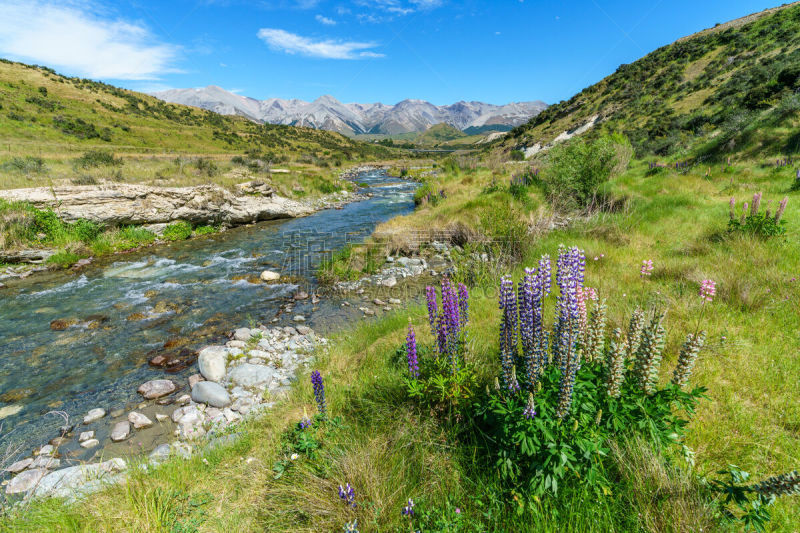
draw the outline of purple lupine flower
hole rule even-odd
[[[460,315],[461,315],[460,320],[462,327],[466,326],[468,319],[469,304],[468,300],[469,298],[469,294],[468,289],[465,284],[459,282],[458,287],[458,303]]]
[[[324,417],[326,416],[326,403],[323,379],[319,371],[314,370],[311,375],[311,379],[314,395],[318,408],[320,414]]]
[[[458,367],[458,363],[457,358],[460,351],[461,333],[461,323],[458,297],[449,278],[445,277],[442,281],[442,310],[439,323],[440,335],[443,338],[445,351],[442,353],[447,355],[450,361],[453,372],[457,371]]]
[[[431,327],[432,334],[436,337],[437,330],[436,326],[436,322],[438,314],[438,310],[436,292],[435,288],[431,286],[426,286],[426,294],[428,313],[429,322]]]
[[[568,250],[562,247],[559,254],[557,280],[559,285],[558,310],[559,314],[556,323],[555,332],[557,336],[553,347],[556,354],[561,372],[558,403],[556,414],[558,418],[563,418],[569,411],[571,405],[574,382],[577,371],[580,366],[580,354],[577,348],[578,341],[583,337],[581,326],[580,296],[583,292],[583,287],[585,268],[585,257],[582,251],[575,247]]]
[[[339,496],[342,501],[353,508],[357,508],[357,504],[355,502],[355,495],[354,490],[349,483],[346,483],[345,487],[339,486]]]
[[[515,361],[517,349],[517,315],[516,300],[514,292],[514,283],[508,276],[504,276],[501,281],[499,307],[502,311],[500,337],[501,364],[503,372],[504,385],[507,389],[511,384],[511,374]]]
[[[523,415],[526,419],[530,420],[534,418],[536,414],[535,407],[534,398],[533,393],[529,393],[528,400],[525,410],[523,411]]]
[[[299,423],[300,428],[302,429],[306,429],[310,427],[311,427],[312,423],[310,419],[304,409],[304,413]]]
[[[414,329],[410,321],[409,322],[408,331],[406,341],[406,347],[408,366],[409,372],[413,378],[419,378],[419,372],[417,352],[417,347]]]
[[[414,514],[414,503],[412,499],[408,499],[407,505],[402,508],[401,513],[403,516],[407,516],[412,517]]]

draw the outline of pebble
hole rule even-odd
[[[295,315],[293,318],[294,322],[305,322],[306,320],[306,318],[302,315]]]
[[[41,447],[36,453],[36,455],[51,455],[55,452],[55,448],[53,445],[49,444]]]
[[[110,437],[112,441],[117,442],[122,441],[126,439],[130,436],[131,429],[129,421],[121,421],[116,424],[112,429]]]
[[[401,300],[400,300],[396,298],[391,298],[387,301],[389,301],[389,304],[395,305],[399,305],[402,303]]]
[[[20,472],[26,469],[35,461],[31,458],[26,458],[19,461],[17,461],[12,464],[4,469],[4,471],[9,472],[15,474]]]
[[[124,414],[124,410],[122,409],[115,409],[110,412],[110,416],[113,418],[118,418],[118,417],[123,415]]]
[[[387,278],[383,280],[382,280],[381,284],[386,287],[390,288],[395,286],[397,285],[397,281],[395,277],[391,276]]]
[[[55,458],[51,456],[44,456],[40,455],[34,459],[29,468],[34,469],[38,468],[53,469],[60,467],[60,459]]]
[[[128,421],[132,424],[135,429],[140,429],[150,427],[153,425],[153,422],[146,416],[141,413],[135,411],[128,414]]]
[[[301,335],[308,335],[312,333],[312,329],[310,327],[302,325],[297,325],[296,328],[297,332]]]
[[[374,305],[381,307],[386,306],[386,302],[378,298],[375,298],[373,301]]]
[[[83,424],[89,424],[102,418],[106,416],[106,411],[101,408],[96,408],[90,410],[83,419]]]
[[[303,291],[298,291],[294,296],[294,300],[304,300],[309,298],[309,294]]]
[[[94,448],[100,444],[98,439],[94,438],[92,438],[84,441],[80,443],[80,446],[86,449]]]
[[[78,439],[79,442],[83,442],[87,440],[92,439],[95,437],[95,431],[91,430],[89,431],[81,432]]]
[[[165,443],[158,446],[149,454],[149,458],[153,460],[158,461],[168,458],[171,453],[171,446]]]
[[[179,404],[180,405],[184,405],[188,404],[191,400],[191,396],[188,394],[184,394],[177,398],[175,403]]]
[[[251,338],[252,334],[251,330],[248,328],[239,328],[235,330],[233,338],[235,340],[246,342]]]
[[[176,390],[177,388],[176,384],[170,380],[162,379],[148,381],[141,385],[136,391],[147,399],[153,399],[168,395]]]
[[[260,279],[263,281],[276,281],[280,279],[280,274],[272,271],[266,270],[260,274]]]
[[[197,383],[204,380],[203,376],[200,374],[194,374],[188,378],[188,381],[190,389]]]
[[[156,412],[155,417],[158,422],[163,422],[169,419],[169,416],[165,414],[161,413],[157,413]]]
[[[50,444],[56,447],[62,446],[68,442],[69,442],[69,439],[65,437],[55,437],[49,441]]]

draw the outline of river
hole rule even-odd
[[[21,457],[58,434],[64,420],[52,411],[64,412],[75,425],[90,408],[122,409],[140,402],[135,388],[144,381],[165,377],[165,369],[149,367],[148,360],[160,352],[183,358],[206,344],[217,342],[233,328],[270,322],[277,317],[277,325],[289,325],[294,314],[304,314],[310,326],[323,333],[353,318],[356,311],[341,307],[336,298],[324,298],[315,306],[310,299],[296,304],[290,316],[280,314],[281,305],[300,287],[310,293],[317,287],[312,273],[322,257],[349,242],[361,242],[380,222],[413,211],[413,185],[376,171],[359,174],[357,180],[372,198],[302,218],[261,223],[195,239],[154,247],[133,253],[108,257],[77,273],[63,273],[29,278],[0,293],[0,453],[13,446]],[[264,269],[279,270],[292,281],[270,284],[253,282]],[[77,460],[91,460],[101,449],[83,451],[74,444],[67,451]],[[172,379],[197,373],[196,364],[171,368]],[[62,330],[50,329],[53,320],[65,320],[69,326]]]

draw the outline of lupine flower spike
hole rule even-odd
[[[688,382],[696,360],[698,355],[704,344],[706,333],[702,331],[697,334],[689,334],[681,349],[676,367],[673,374],[672,383],[679,386],[683,386]]]
[[[625,366],[625,357],[628,350],[628,342],[623,334],[621,329],[617,328],[613,333],[612,339],[610,343],[610,349],[606,363],[605,385],[608,395],[613,398],[619,397],[621,390],[621,385],[624,378]]]
[[[654,394],[663,352],[665,345],[666,332],[662,324],[664,313],[661,313],[654,316],[649,326],[645,329],[642,342],[636,355],[636,359],[634,367],[634,373],[639,386],[647,395]]]
[[[414,503],[412,499],[408,499],[407,505],[402,508],[401,513],[404,516],[413,517],[414,513]]]
[[[349,483],[345,483],[347,484],[343,487],[339,484],[339,496],[342,501],[353,508],[357,508],[357,504],[355,502],[355,494],[354,490]]]
[[[533,393],[529,393],[528,400],[525,410],[523,412],[524,417],[529,420],[534,418],[536,414],[535,407],[534,398]]]
[[[324,419],[327,415],[325,395],[323,379],[319,371],[314,371],[311,375],[311,379],[314,395],[318,408],[319,413],[320,413]]]
[[[756,492],[768,499],[772,499],[786,495],[800,494],[800,474],[796,471],[771,477],[757,484],[751,486],[751,490]]]
[[[653,261],[651,260],[643,260],[640,272],[640,277],[650,277],[654,268]]]
[[[408,331],[406,341],[406,349],[409,374],[414,378],[418,378],[419,376],[418,358],[417,351],[417,346],[414,329],[410,320],[409,319]]]
[[[303,415],[299,424],[301,429],[305,429],[309,428],[312,424],[312,423],[309,417],[305,408],[304,406]]]
[[[503,379],[506,390],[511,387],[511,374],[515,361],[517,349],[517,312],[513,281],[508,277],[503,277],[501,281],[499,300],[499,307],[502,312],[500,330],[500,348],[501,366],[503,373]]]

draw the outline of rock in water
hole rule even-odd
[[[200,372],[204,378],[210,381],[219,382],[225,377],[226,373],[227,348],[223,346],[208,346],[200,351],[198,357],[198,365]]]
[[[37,485],[47,472],[47,470],[42,468],[43,469],[37,469],[27,470],[14,477],[9,483],[6,488],[6,494],[13,494],[24,493]]]
[[[80,443],[80,446],[86,449],[89,449],[95,447],[99,445],[99,440],[95,438],[91,438]]]
[[[69,499],[97,491],[110,484],[118,482],[123,479],[117,472],[125,469],[127,465],[124,459],[115,458],[101,463],[75,466],[56,471],[49,474],[38,483],[33,494],[37,497],[49,496]]]
[[[305,316],[301,315],[295,315],[293,319],[295,323],[296,322],[305,322],[306,319]]]
[[[83,442],[87,440],[91,439],[95,437],[95,432],[93,431],[84,431],[86,432],[81,432],[79,436],[79,442]]]
[[[280,274],[272,271],[266,270],[261,273],[260,278],[263,281],[276,281],[280,279]]]
[[[147,399],[153,399],[168,395],[177,389],[175,383],[170,380],[160,379],[158,380],[152,380],[145,383],[140,386],[137,391]]]
[[[12,464],[4,469],[7,472],[16,474],[24,470],[30,466],[33,462],[33,458],[26,458]]]
[[[210,381],[204,381],[196,384],[192,389],[192,399],[196,402],[201,403],[205,403],[213,407],[221,408],[225,407],[231,403],[230,397],[227,391],[220,384]]]
[[[135,429],[139,429],[153,426],[153,422],[146,416],[141,413],[135,411],[128,414],[128,421],[132,424]]]
[[[131,429],[129,421],[123,421],[117,423],[112,429],[110,437],[112,441],[117,442],[122,441],[126,439],[130,436]]]

